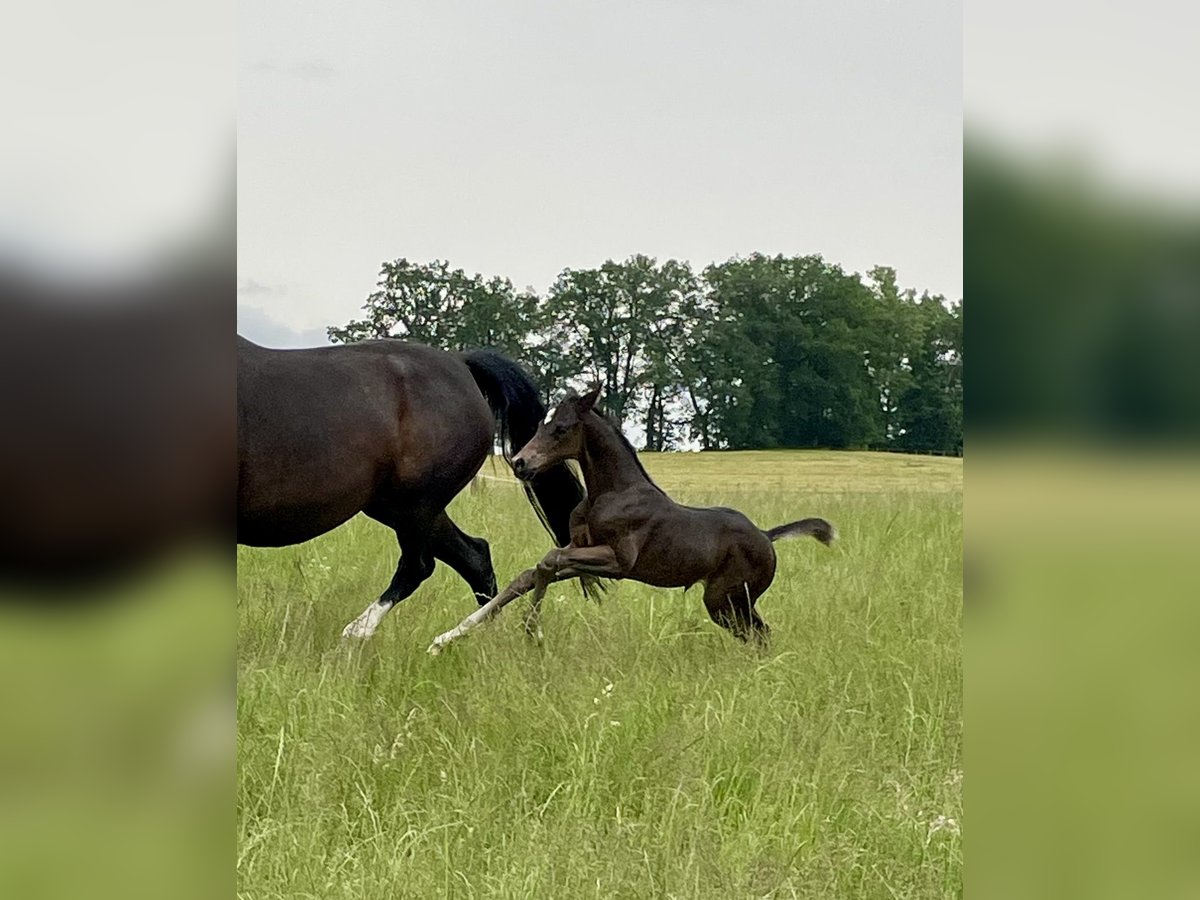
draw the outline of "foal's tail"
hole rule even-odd
[[[508,462],[532,438],[546,413],[536,385],[532,379],[518,364],[497,352],[489,350],[476,350],[460,354],[493,411],[500,433],[502,452]],[[534,478],[531,483],[523,483],[528,498],[542,522],[560,547],[570,543],[570,513],[585,497],[584,489],[572,470],[566,464],[558,464]]]
[[[807,518],[794,522],[778,526],[764,531],[765,535],[773,542],[783,539],[806,535],[811,536],[827,546],[837,539],[838,535],[836,527],[824,519],[818,518]]]

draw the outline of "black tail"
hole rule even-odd
[[[462,357],[491,407],[499,428],[502,450],[507,461],[533,437],[546,412],[535,383],[519,365],[498,352],[487,350],[463,352]],[[585,498],[584,489],[572,470],[564,463],[549,469],[524,485],[527,496],[542,522],[560,547],[570,543],[569,517],[572,511]]]
[[[821,518],[807,518],[801,520],[769,529],[763,532],[772,542],[791,537],[809,535],[828,546],[837,538],[837,531],[835,526]]]

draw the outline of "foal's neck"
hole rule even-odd
[[[640,483],[649,483],[648,478],[638,462],[635,453],[615,431],[615,426],[610,425],[593,411],[584,418],[584,440],[579,462],[589,495],[593,496],[634,486]]]

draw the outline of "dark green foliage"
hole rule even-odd
[[[978,310],[974,342],[988,363],[973,370],[971,425],[976,434],[1017,433],[1143,441],[1192,440],[1200,429],[1200,290],[1200,220],[1185,202],[1134,199],[1104,186],[1071,162],[1018,163],[978,139],[967,142],[964,158],[964,193],[968,214],[964,222],[965,273]]]
[[[448,349],[460,350],[486,348],[521,355],[528,335],[539,327],[537,297],[531,294],[516,292],[508,279],[469,275],[443,261],[420,264],[402,258],[383,264],[376,291],[369,296],[364,306],[367,317],[327,331],[331,340],[340,343],[395,336]]]
[[[898,449],[920,452],[960,453],[962,448],[962,304],[899,289],[892,269],[877,266],[864,277],[817,257],[753,256],[711,265],[698,277],[688,263],[639,256],[589,269],[564,269],[544,299],[515,292],[507,279],[472,277],[438,260],[424,266],[401,259],[383,265],[378,290],[366,300],[367,318],[328,331],[332,341],[345,342],[385,336],[405,337],[450,349],[493,347],[519,358],[540,380],[549,398],[567,386],[603,381],[608,412],[628,428],[642,431],[645,449],[659,450],[694,441],[705,449],[809,447]]]

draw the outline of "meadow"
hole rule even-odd
[[[317,541],[284,550],[238,550],[238,893],[243,898],[790,898],[959,897],[962,892],[962,460],[888,454],[792,451],[643,455],[649,473],[681,503],[739,507],[763,528],[815,514],[836,523],[841,540],[830,549],[810,540],[781,542],[776,580],[757,607],[774,634],[765,652],[741,645],[707,619],[698,586],[685,593],[616,582],[600,604],[585,601],[575,583],[553,585],[544,608],[541,647],[524,637],[521,601],[437,658],[425,654],[430,640],[475,608],[467,586],[445,566],[391,614],[367,644],[346,644],[339,633],[388,583],[397,553],[392,533],[361,516]],[[504,467],[488,465],[478,486],[457,498],[450,511],[463,530],[488,538],[501,584],[546,552],[550,540]]]

